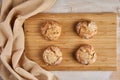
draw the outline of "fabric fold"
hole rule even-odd
[[[43,69],[36,63],[33,61],[29,60],[26,56],[24,52],[25,48],[24,35],[23,24],[26,19],[43,11],[50,8],[55,2],[55,0],[3,0],[2,3],[0,17],[0,60],[1,58],[0,65],[0,75],[3,79],[4,80],[58,80],[58,79],[55,75],[50,72]]]

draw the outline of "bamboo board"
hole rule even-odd
[[[116,30],[117,26],[116,15],[115,13],[63,13],[51,14],[53,13],[45,14],[41,13],[27,19],[24,24],[25,40],[25,53],[29,59],[33,60],[34,61],[40,65],[42,67],[47,70],[116,70]],[[97,61],[93,64],[87,65],[83,65],[79,63],[74,59],[73,55],[80,44],[84,44],[82,43],[86,43],[90,44],[94,46],[98,57],[97,56]],[[57,41],[49,41],[44,39],[40,33],[40,24],[45,20],[49,20],[47,19],[52,19],[57,21],[61,24],[63,25],[62,28],[62,33],[60,37]],[[74,30],[74,25],[77,24],[75,23],[81,19],[81,18],[90,19],[94,21],[95,21],[98,26],[98,32],[96,36],[95,36],[91,39],[82,39],[78,36]],[[43,50],[49,46],[51,45],[55,45],[60,47],[62,51],[63,55],[63,60],[61,64],[56,66],[50,66],[45,64],[42,58],[42,54]]]

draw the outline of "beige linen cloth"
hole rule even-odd
[[[58,78],[53,74],[43,69],[36,63],[30,60],[25,56],[24,51],[24,37],[23,24],[25,20],[26,19],[51,7],[55,2],[55,0],[2,0],[2,4],[0,10],[1,8],[0,17],[0,75],[3,79],[4,80],[58,80]]]

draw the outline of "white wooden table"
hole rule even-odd
[[[120,8],[120,0],[57,0],[56,4],[52,7],[53,8],[49,10],[46,12],[53,13],[74,13],[89,12],[116,12],[116,13],[118,12],[118,8]],[[120,65],[119,63],[119,65],[118,70],[113,72],[111,71],[54,71],[52,72],[59,76],[60,80],[120,80],[120,76],[119,78],[120,72],[120,68],[119,70]],[[120,55],[120,26],[116,29],[118,30],[117,35],[118,33],[118,39],[119,43],[117,43],[117,53],[119,53]],[[118,61],[120,62],[120,60]]]

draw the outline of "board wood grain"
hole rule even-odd
[[[25,40],[25,53],[28,58],[34,61],[40,65],[42,67],[47,70],[116,70],[116,27],[117,23],[116,14],[114,13],[55,13],[41,13],[27,19],[24,24]],[[83,65],[79,63],[74,59],[73,54],[75,53],[76,49],[78,49],[80,44],[81,44],[85,43],[92,44],[95,49],[98,57],[97,56],[97,61],[93,64],[87,65]],[[55,20],[59,22],[62,26],[62,33],[60,37],[57,41],[49,41],[44,39],[40,33],[40,24],[44,21],[50,19]],[[81,39],[76,33],[74,29],[75,24],[81,19],[90,19],[93,21],[95,21],[98,26],[98,32],[96,36],[95,36],[91,39]],[[45,48],[46,48],[51,45],[55,45],[60,47],[62,51],[63,55],[63,60],[61,64],[56,66],[50,66],[45,64],[42,58],[42,54]]]

